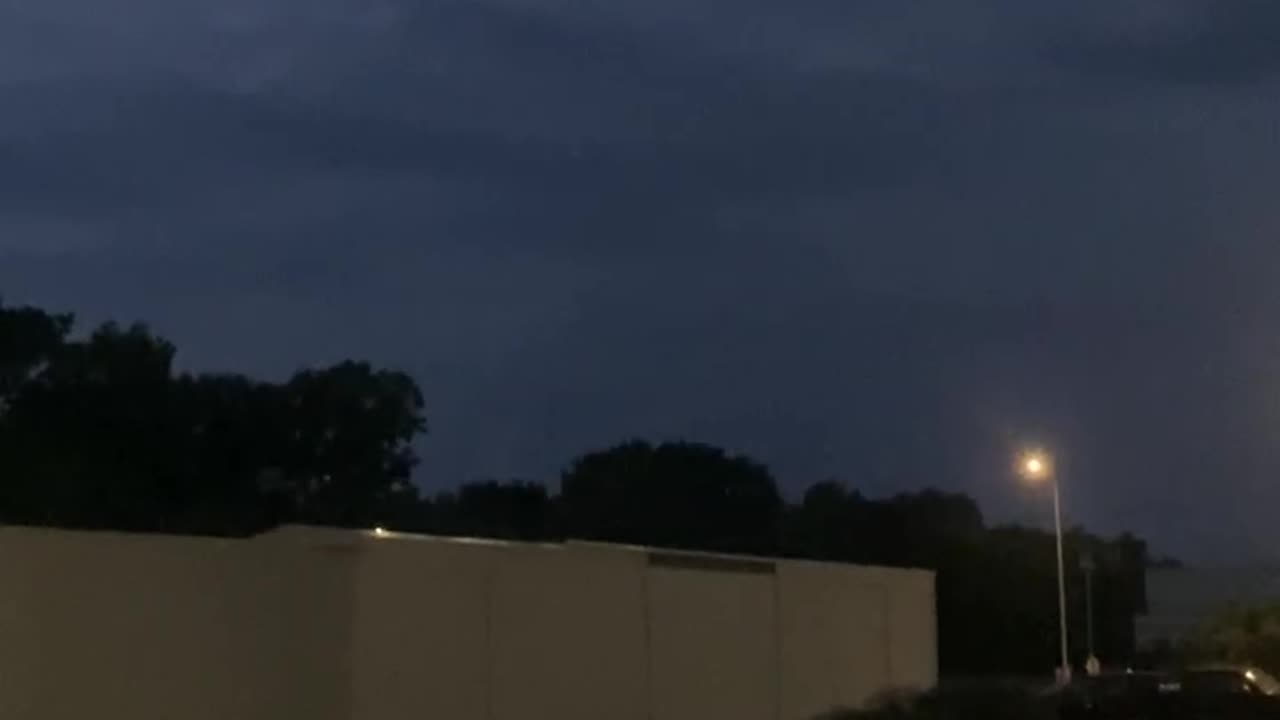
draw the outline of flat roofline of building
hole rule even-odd
[[[594,549],[629,552],[666,558],[683,558],[693,561],[701,560],[724,563],[790,563],[798,565],[862,569],[899,574],[916,574],[932,577],[936,574],[931,569],[888,566],[813,559],[666,547],[581,539],[569,537],[558,541],[534,541],[393,531],[379,528],[355,529],[296,524],[278,526],[262,536],[326,537],[332,540],[343,538],[360,542],[403,542],[438,543],[499,548]]]
[[[208,543],[227,547],[258,542],[296,541],[351,545],[379,542],[432,543],[491,548],[592,549],[614,552],[628,552],[647,556],[653,564],[679,566],[682,560],[692,566],[700,561],[710,564],[735,565],[788,563],[803,566],[859,569],[899,575],[935,576],[934,570],[813,559],[643,545],[573,538],[551,541],[531,541],[467,536],[404,532],[377,528],[349,528],[291,523],[277,526],[253,535],[241,536],[226,536],[147,532],[91,528],[65,528],[53,526],[0,524],[0,536],[6,532],[24,532],[46,534],[109,536],[132,541],[162,538],[182,542]]]

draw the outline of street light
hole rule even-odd
[[[1045,468],[1045,462],[1040,456],[1032,455],[1025,462],[1025,469],[1028,476],[1034,479],[1038,479],[1043,475]]]
[[[1021,473],[1029,482],[1038,483],[1048,480],[1052,486],[1056,542],[1059,601],[1060,641],[1061,661],[1059,681],[1065,684],[1070,680],[1071,672],[1069,659],[1063,542],[1060,493],[1058,480],[1053,467],[1052,457],[1042,452],[1034,451],[1024,454],[1020,464]]]
[[[1097,566],[1091,553],[1085,552],[1080,559],[1080,565],[1085,577],[1086,622],[1088,657],[1086,663],[1086,672],[1091,676],[1096,676],[1100,671],[1100,663],[1095,652],[1095,646],[1093,596],[1093,576]]]

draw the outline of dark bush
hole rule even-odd
[[[1009,686],[955,688],[940,690],[913,697],[893,697],[874,704],[870,709],[838,711],[821,716],[814,720],[1054,720],[1055,716],[1051,702],[1024,688]]]

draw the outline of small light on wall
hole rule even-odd
[[[383,527],[379,526],[374,528],[374,534],[379,537],[387,537],[390,533]]]

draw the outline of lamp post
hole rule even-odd
[[[1071,675],[1068,644],[1063,538],[1061,515],[1061,503],[1058,479],[1054,471],[1052,460],[1048,455],[1041,452],[1030,452],[1025,455],[1021,463],[1022,474],[1030,482],[1038,483],[1048,480],[1052,487],[1056,543],[1059,605],[1060,657],[1059,681],[1063,684],[1069,682]]]
[[[1100,662],[1097,657],[1095,647],[1093,592],[1093,577],[1097,566],[1092,554],[1087,552],[1081,556],[1080,563],[1085,579],[1086,619],[1086,624],[1088,656],[1086,663],[1086,670],[1089,675],[1097,675],[1100,670]]]

